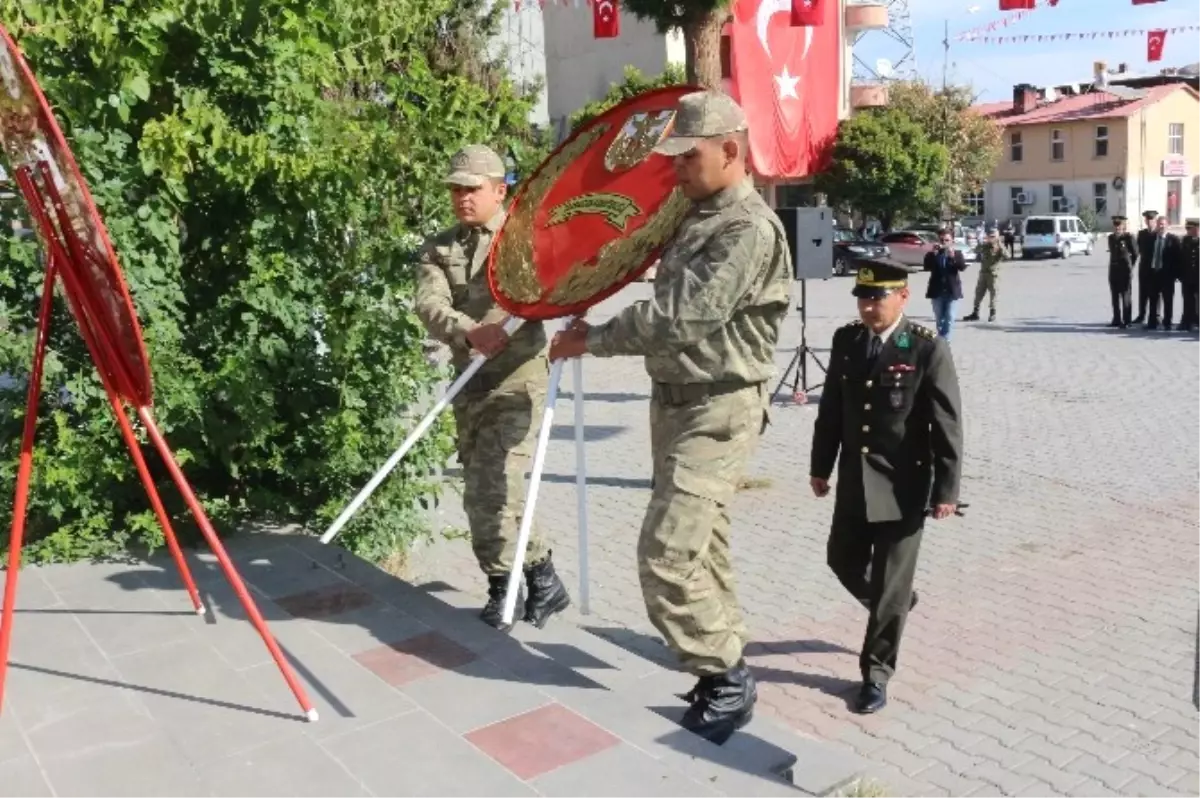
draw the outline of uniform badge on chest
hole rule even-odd
[[[898,388],[894,388],[889,394],[889,403],[893,410],[898,410],[904,405],[904,396],[903,391]]]

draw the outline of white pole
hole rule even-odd
[[[321,543],[328,544],[337,536],[348,521],[410,450],[424,435],[439,416],[488,359],[480,353],[474,357],[472,361],[376,474],[342,512],[320,539]],[[523,322],[520,318],[509,316],[503,325],[506,332],[512,334]]]
[[[586,464],[585,445],[583,362],[581,358],[576,358],[573,363],[574,421],[575,425],[577,506],[579,575],[579,593],[581,614],[590,615],[589,576],[588,564],[589,558],[588,535]]]
[[[508,582],[502,618],[506,625],[512,625],[528,543],[535,514],[536,503],[553,421],[554,409],[563,368],[564,360],[554,362],[551,370],[541,426],[535,450],[521,523],[519,530],[512,569]]]

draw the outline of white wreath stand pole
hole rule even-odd
[[[506,625],[512,625],[528,545],[535,514],[536,504],[545,463],[545,457],[553,422],[553,416],[564,364],[562,359],[552,364],[542,421],[533,458],[523,513],[517,541],[512,570],[508,581],[502,618]],[[582,417],[578,409],[582,401],[582,391],[576,388],[576,421],[577,461],[582,461]],[[577,382],[582,367],[579,363],[576,367]],[[581,538],[586,540],[586,533],[581,526]],[[586,557],[585,550],[581,548],[580,559]],[[577,485],[582,477],[577,475]]]
[[[576,469],[579,575],[579,596],[581,613],[586,615],[590,613],[589,565],[586,464],[585,446],[583,363],[582,358],[576,358],[573,362],[574,419],[575,429],[576,455]]]
[[[323,544],[328,544],[339,534],[348,521],[410,450],[425,434],[441,414],[487,360],[486,356],[480,354],[475,356],[469,365],[447,390],[383,466],[342,512],[320,539]],[[509,316],[503,323],[504,330],[510,335],[524,322],[520,318]]]

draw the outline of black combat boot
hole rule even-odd
[[[979,315],[977,307],[972,313],[964,317],[962,321],[967,322],[979,321]]]
[[[503,632],[508,632],[512,629],[512,625],[503,623],[503,610],[509,577],[505,575],[490,575],[488,579],[488,600],[480,613],[480,618],[489,625]],[[518,605],[520,602],[520,595],[518,595]]]
[[[689,696],[695,694],[695,699],[680,721],[682,727],[717,745],[723,745],[736,730],[742,728],[751,720],[757,699],[756,682],[743,659],[736,666],[725,673],[702,678],[696,689]]]
[[[525,571],[527,590],[524,620],[540,629],[544,627],[551,616],[566,609],[570,604],[570,598],[564,585],[556,573],[551,560],[551,553],[547,551],[547,556],[543,561],[527,567]]]

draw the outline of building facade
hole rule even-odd
[[[1136,219],[1145,210],[1159,211],[1175,226],[1200,212],[1200,97],[1190,84],[1179,82],[1138,89],[1116,87],[1074,95],[1046,94],[1029,85],[1015,86],[1013,101],[976,107],[1003,127],[1003,152],[990,180],[979,194],[968,199],[972,214],[992,221],[1048,213],[1071,213],[1095,217],[1099,229],[1111,228],[1110,217],[1118,213]]]

